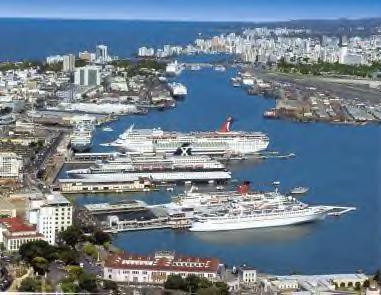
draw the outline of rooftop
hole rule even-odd
[[[27,224],[20,218],[18,217],[11,217],[9,218],[2,218],[0,219],[0,223],[6,226],[7,230],[10,232],[24,232],[35,231],[35,227]]]
[[[105,267],[121,269],[137,269],[171,271],[198,272],[217,272],[219,268],[220,262],[217,258],[206,258],[187,256],[177,255],[173,252],[156,252],[155,255],[143,255],[128,253],[110,255],[105,262]]]

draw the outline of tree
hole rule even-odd
[[[179,275],[169,275],[167,278],[166,283],[165,281],[164,286],[166,289],[179,290],[186,290],[186,284],[183,278]]]
[[[65,244],[74,248],[79,241],[81,240],[82,236],[82,232],[77,228],[73,226],[71,226],[66,229],[66,230],[61,232],[59,236],[65,243]]]
[[[40,257],[44,258],[50,262],[54,260],[56,256],[56,247],[52,246],[47,242],[43,240],[38,240],[36,241],[32,241],[21,245],[19,249],[19,253],[22,259],[30,264],[35,257]]]
[[[75,279],[79,277],[84,271],[82,267],[75,265],[71,265],[67,267],[67,271],[68,271],[70,277]]]
[[[215,285],[219,290],[221,292],[218,294],[225,295],[229,295],[229,289],[228,285],[224,282],[216,282]]]
[[[79,293],[80,291],[80,289],[77,283],[71,278],[65,278],[60,282],[61,284],[61,288],[64,293]]]
[[[118,290],[118,286],[114,281],[104,280],[103,283],[103,288],[107,290],[116,291]]]
[[[82,273],[79,277],[78,279],[79,285],[80,288],[87,291],[91,293],[95,293],[97,290],[96,278],[95,277],[93,274],[86,273]]]
[[[201,278],[194,275],[189,275],[185,280],[186,287],[186,291],[188,291],[192,293],[197,291],[199,287],[200,282]]]
[[[98,230],[94,232],[94,238],[95,244],[99,245],[103,245],[105,243],[110,241],[111,240],[111,236],[107,233],[100,230]]]
[[[59,258],[67,265],[71,265],[78,264],[79,258],[79,253],[76,251],[69,248],[70,249],[64,249],[59,252]]]
[[[85,246],[84,244],[83,250],[85,254],[92,257],[97,258],[98,253],[96,248],[93,244],[89,243],[88,242]]]
[[[18,291],[23,292],[38,292],[40,289],[40,284],[34,279],[28,277],[23,280],[22,281],[19,288],[18,287]]]
[[[48,270],[48,266],[49,264],[48,260],[43,257],[36,257],[32,260],[31,264],[34,269],[34,271],[38,273],[40,275],[44,275],[47,270]]]

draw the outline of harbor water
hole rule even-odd
[[[305,124],[287,121],[265,120],[262,113],[274,105],[274,101],[257,96],[248,96],[243,89],[232,87],[229,80],[235,73],[235,69],[219,72],[212,69],[205,69],[198,71],[185,71],[176,80],[187,86],[189,95],[172,110],[151,112],[146,116],[126,116],[105,126],[113,128],[113,132],[105,132],[97,127],[92,151],[111,151],[112,148],[98,145],[113,140],[133,123],[138,128],[161,127],[165,129],[183,131],[216,130],[225,118],[230,115],[237,119],[232,128],[238,130],[256,130],[265,132],[270,138],[270,149],[284,153],[292,152],[297,156],[291,159],[269,159],[261,161],[243,161],[232,165],[233,179],[250,180],[254,189],[271,189],[269,184],[275,181],[281,181],[281,191],[297,186],[308,186],[310,190],[307,196],[303,197],[306,203],[357,207],[356,211],[337,217],[331,217],[316,223],[288,227],[209,233],[195,233],[184,231],[161,230],[119,233],[113,237],[113,243],[120,248],[133,252],[151,253],[159,249],[175,250],[180,253],[201,256],[216,256],[229,265],[248,264],[265,272],[292,273],[354,272],[359,269],[373,273],[380,266],[381,250],[381,222],[380,159],[381,134],[379,125],[349,126],[314,123]],[[98,43],[110,41],[102,38],[112,38],[112,30],[97,22],[82,27],[81,35],[85,39],[79,48],[66,44],[61,51],[46,44],[62,44],[57,39],[69,40],[69,32],[64,29],[79,27],[77,23],[69,21],[54,25],[61,34],[56,34],[53,26],[48,33],[39,33],[38,40],[27,44],[41,43],[47,46],[41,53],[37,48],[29,47],[29,56],[38,58],[42,54],[54,54],[90,49]],[[153,38],[156,28],[152,33],[148,28],[139,31],[141,24],[133,22],[127,26],[125,21],[111,25],[120,35],[122,30],[129,39],[117,37],[119,44],[110,42],[111,51],[117,45],[117,54],[122,55],[124,45],[128,54],[143,41],[151,40],[151,45],[166,43],[166,37],[177,33],[170,24],[162,24],[160,35]],[[123,195],[94,195],[78,196],[76,200],[81,204],[126,199],[140,199],[151,205],[170,201],[170,194],[164,190],[159,192]],[[16,40],[5,38],[8,49],[17,49],[12,57],[11,50],[0,50],[0,57],[4,59],[21,58],[20,50],[26,48]],[[194,38],[197,31],[208,28],[204,25],[195,30],[188,26],[192,33],[182,35],[182,44],[185,38]],[[40,23],[32,21],[30,31],[36,30]],[[180,26],[180,34],[187,29]],[[217,24],[213,24],[214,30],[218,31]],[[94,29],[99,25],[99,33]],[[0,36],[6,34],[3,29]],[[22,27],[28,26],[22,22]]]

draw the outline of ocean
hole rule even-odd
[[[94,142],[94,151],[108,151],[112,148],[100,146],[99,143],[112,141],[132,123],[138,128],[145,127],[184,131],[217,129],[225,118],[230,115],[237,119],[233,126],[234,130],[256,130],[265,132],[270,138],[270,149],[284,153],[293,152],[297,157],[287,160],[273,159],[241,162],[232,166],[233,177],[239,181],[250,180],[254,189],[271,188],[272,181],[280,181],[282,191],[301,185],[310,187],[310,193],[302,199],[310,204],[353,206],[358,210],[339,217],[331,218],[316,223],[287,227],[216,233],[197,233],[163,230],[122,233],[113,236],[113,243],[120,248],[136,253],[151,253],[158,249],[174,250],[183,254],[217,257],[230,266],[246,263],[261,271],[286,274],[294,272],[303,273],[354,272],[358,270],[373,272],[380,267],[381,250],[380,129],[379,125],[349,126],[315,123],[297,123],[289,121],[267,120],[262,117],[263,112],[274,105],[274,100],[256,96],[248,96],[243,89],[232,87],[228,80],[235,74],[236,69],[229,69],[225,72],[217,72],[210,68],[199,71],[185,71],[176,80],[188,86],[189,95],[176,108],[163,112],[151,112],[146,116],[126,116],[108,124],[115,131],[107,132],[97,129]],[[136,52],[137,48],[144,45],[185,44],[200,35],[210,35],[239,29],[243,24],[151,22],[125,21],[73,21],[31,20],[12,20],[0,20],[0,60],[42,59],[46,56],[71,52],[76,53],[80,50],[93,50],[96,44],[103,43],[108,44],[112,54],[126,57]],[[99,202],[126,199],[140,199],[150,204],[156,204],[170,201],[169,192],[156,192],[128,195],[87,195],[76,198],[79,203]]]

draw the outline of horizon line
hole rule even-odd
[[[81,21],[142,21],[153,22],[157,21],[164,22],[193,22],[216,23],[254,23],[258,24],[263,23],[276,23],[283,22],[306,21],[337,21],[341,20],[354,21],[366,20],[377,19],[381,19],[381,16],[357,17],[353,17],[321,18],[300,18],[290,19],[268,20],[217,20],[185,19],[178,18],[180,19],[144,18],[113,18],[79,17],[60,17],[38,16],[0,16],[0,20],[3,19],[15,19],[46,20]]]

